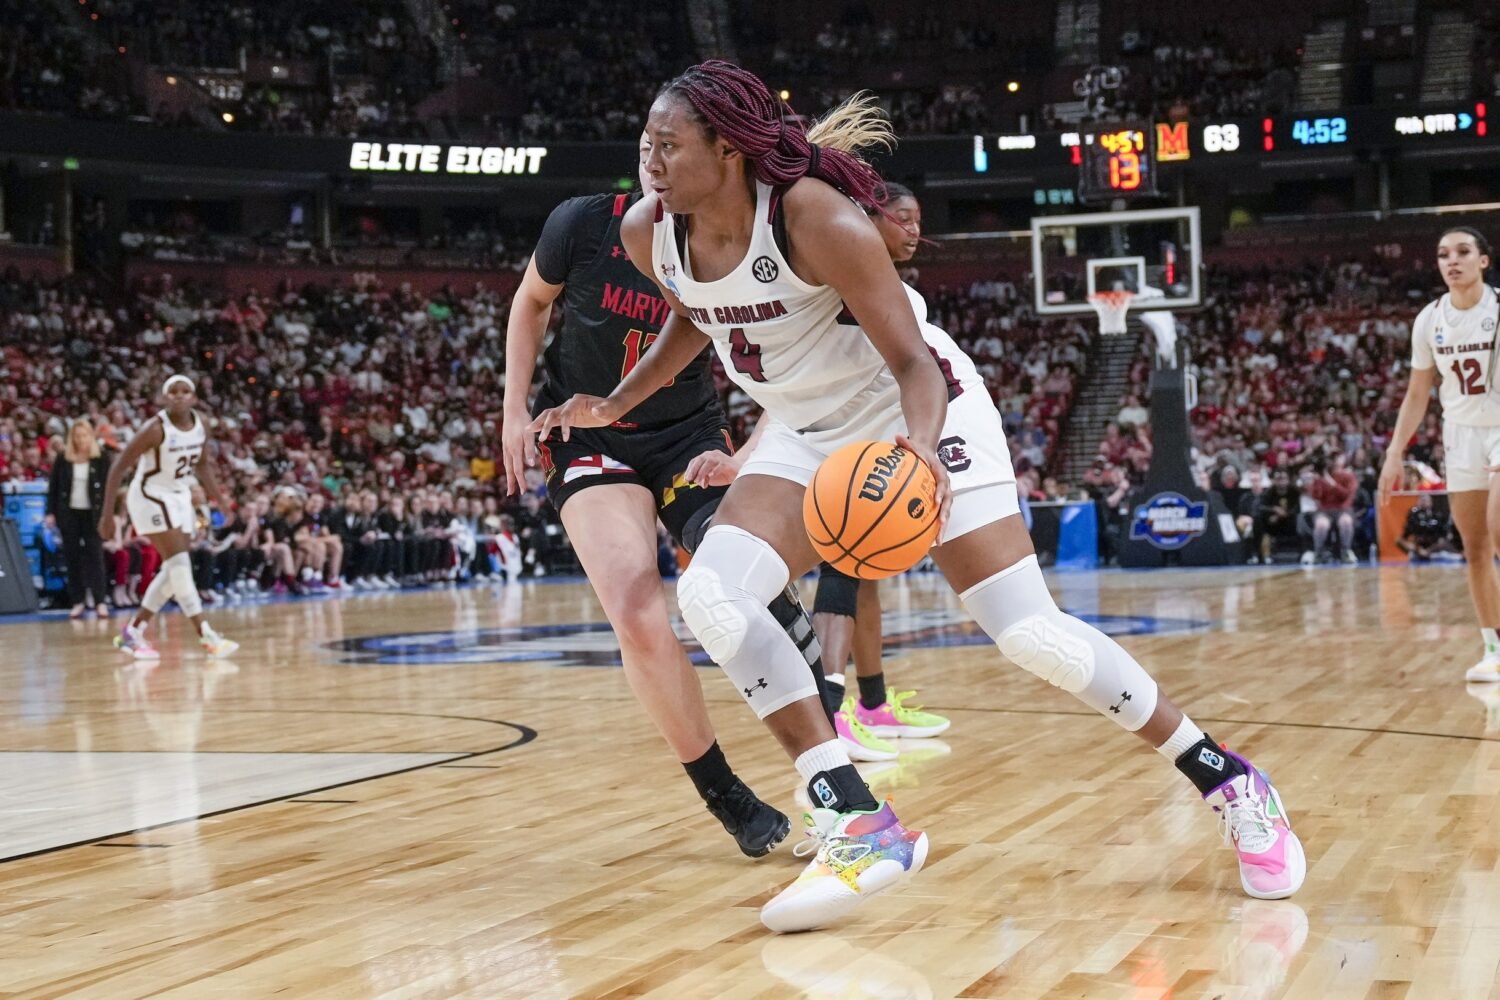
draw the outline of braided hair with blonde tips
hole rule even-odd
[[[710,60],[692,67],[663,86],[657,97],[678,96],[686,100],[711,141],[721,138],[745,156],[756,178],[772,186],[787,185],[807,175],[825,181],[862,205],[882,205],[886,199],[880,174],[853,153],[868,146],[892,147],[895,137],[871,95],[858,93],[829,113],[809,131],[797,121],[792,110],[757,75],[724,60]]]

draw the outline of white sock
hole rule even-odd
[[[1193,746],[1204,738],[1205,733],[1184,714],[1179,726],[1165,742],[1156,748],[1158,752],[1175,764],[1176,760]]]
[[[799,755],[795,763],[796,769],[805,782],[809,782],[820,773],[851,764],[851,760],[839,740],[836,738],[810,748]]]
[[[1500,630],[1492,628],[1480,628],[1486,656],[1491,656],[1500,655]]]

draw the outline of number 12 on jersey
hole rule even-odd
[[[1460,387],[1462,395],[1482,395],[1487,391],[1482,379],[1482,368],[1479,361],[1474,358],[1466,358],[1452,362],[1451,370]]]

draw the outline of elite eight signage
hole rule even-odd
[[[404,173],[466,175],[537,175],[548,152],[547,147],[449,145],[416,143],[390,143],[361,141],[351,144],[347,167],[353,171],[371,171]]]

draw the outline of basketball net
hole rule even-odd
[[[1127,313],[1136,293],[1126,290],[1111,290],[1090,294],[1087,299],[1098,313],[1101,335],[1118,335],[1125,334]]]

